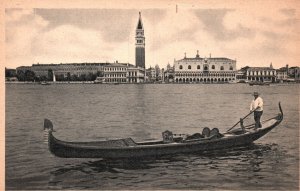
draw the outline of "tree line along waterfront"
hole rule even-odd
[[[30,82],[38,82],[49,81],[53,81],[54,74],[56,81],[95,81],[97,77],[99,77],[103,76],[103,72],[98,71],[95,73],[91,73],[78,75],[69,73],[65,76],[62,74],[57,75],[50,69],[46,72],[49,74],[40,76],[35,73],[34,71],[28,70],[22,71],[24,70],[18,70],[5,69],[5,73],[6,81],[11,81]]]

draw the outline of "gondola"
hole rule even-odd
[[[203,129],[202,134],[198,133],[191,136],[179,134],[174,134],[168,130],[162,133],[163,137],[162,140],[153,141],[137,142],[130,138],[103,141],[81,142],[68,142],[60,140],[54,137],[53,132],[53,126],[51,121],[47,119],[44,120],[44,129],[46,141],[48,144],[49,149],[52,154],[58,157],[67,158],[101,158],[108,159],[127,158],[154,157],[164,155],[169,155],[181,153],[198,152],[215,150],[226,149],[239,146],[243,146],[251,143],[260,138],[269,132],[274,128],[280,124],[283,119],[283,113],[279,102],[279,107],[280,113],[276,116],[262,122],[262,127],[255,129],[255,124],[244,126],[241,121],[241,127],[239,127],[224,133],[219,133],[217,127],[211,130],[207,127]]]

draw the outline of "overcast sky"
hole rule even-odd
[[[215,9],[183,8],[179,5],[176,13],[176,9],[126,9],[6,9],[5,16],[6,67],[13,68],[20,66],[29,66],[35,63],[109,62],[116,61],[135,64],[135,31],[138,20],[139,11],[141,11],[146,40],[146,67],[158,65],[165,68],[168,63],[172,65],[175,59],[182,59],[186,51],[187,57],[195,57],[198,49],[201,57],[225,57],[237,60],[237,68],[245,66],[269,66],[271,62],[275,68],[283,67],[287,64],[291,66],[300,66],[299,46],[300,42],[299,18],[299,10],[294,7],[287,7],[275,6],[264,12],[259,6],[243,9],[237,9],[221,8]]]

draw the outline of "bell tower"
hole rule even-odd
[[[139,14],[139,18],[136,30],[135,45],[136,46],[135,53],[136,57],[135,58],[136,66],[139,67],[145,68],[145,43],[144,30],[141,15],[140,11]]]

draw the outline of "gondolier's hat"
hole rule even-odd
[[[259,96],[259,93],[258,92],[254,92],[253,95],[254,96]]]

